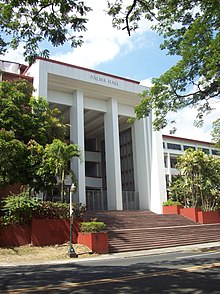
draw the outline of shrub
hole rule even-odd
[[[23,192],[17,195],[13,195],[9,196],[1,201],[0,202],[0,223],[5,225],[12,224],[19,224],[17,225],[26,224],[30,224],[33,217],[40,219],[68,219],[70,216],[69,207],[68,203],[59,202],[41,201],[39,199],[35,198],[29,196],[28,192]],[[84,211],[83,206],[73,202],[74,211],[79,211],[79,215],[73,216],[76,218],[81,216]]]
[[[103,222],[81,222],[80,225],[80,232],[99,232],[104,230],[105,228],[106,230],[106,224]]]
[[[171,206],[178,205],[182,205],[179,201],[175,201],[171,199],[166,200],[168,201],[163,202],[163,206]]]
[[[37,208],[34,212],[34,216],[35,218],[44,219],[55,219],[59,218],[61,219],[65,219],[69,218],[69,205],[68,203],[56,202],[44,201],[46,202],[40,202]]]
[[[29,196],[28,192],[23,192],[17,195],[11,195],[4,199],[3,201],[1,216],[2,214],[2,223],[6,225],[11,224],[17,224],[19,225],[24,224],[28,224],[31,222],[33,213],[37,208],[39,204],[39,199],[35,198]]]

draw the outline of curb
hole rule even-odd
[[[220,249],[220,242],[213,242],[211,243],[207,243],[192,245],[173,247],[154,249],[139,251],[134,251],[119,253],[105,254],[94,257],[88,258],[79,259],[75,258],[67,260],[58,260],[42,262],[28,263],[16,263],[12,264],[6,263],[0,263],[0,266],[9,267],[24,266],[28,266],[51,265],[58,265],[74,263],[81,263],[95,261],[105,260],[109,260],[129,258],[145,256],[172,253],[180,252],[195,251],[203,251],[216,250]]]

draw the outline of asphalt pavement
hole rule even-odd
[[[220,294],[220,242],[187,246],[124,253],[100,255],[101,256],[84,259],[71,259],[67,261],[61,261],[51,262],[47,264],[32,264],[0,267],[0,291],[2,294],[49,293],[75,293],[79,294],[115,293],[126,294],[130,293],[171,294]]]
[[[192,245],[182,246],[163,248],[147,250],[135,251],[116,253],[104,254],[93,257],[90,257],[81,259],[75,258],[71,258],[67,260],[57,260],[41,262],[34,262],[22,263],[22,267],[23,265],[27,265],[58,264],[64,264],[81,262],[89,262],[94,260],[98,261],[99,260],[104,260],[119,259],[137,257],[153,255],[182,252],[191,251],[205,251],[209,250],[220,249],[220,242],[213,242],[211,243],[207,243]],[[18,263],[1,263],[0,265],[3,266],[18,266]]]

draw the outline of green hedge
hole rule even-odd
[[[33,217],[43,219],[59,218],[64,219],[69,218],[69,204],[67,203],[56,202],[42,201],[34,197],[29,196],[27,192],[24,192],[18,195],[11,195],[6,198],[1,200],[0,207],[0,223],[4,225],[13,224],[19,224],[17,225],[26,224],[30,224]],[[76,203],[74,205],[78,206]]]
[[[37,208],[39,205],[39,200],[35,198],[29,196],[28,193],[24,192],[17,195],[11,195],[6,198],[2,200],[1,207],[1,223],[5,225],[12,224],[27,224],[31,222],[32,217],[33,213]]]
[[[175,201],[171,199],[166,200],[168,201],[163,202],[163,206],[172,206],[177,205],[181,205],[183,204],[178,201]]]
[[[105,228],[106,230],[106,224],[103,222],[81,222],[80,225],[80,232],[99,232],[104,230]]]
[[[44,201],[45,202],[40,202],[37,208],[33,213],[33,215],[35,218],[46,219],[57,219],[55,218],[65,219],[69,218],[69,204],[60,202],[56,202]]]

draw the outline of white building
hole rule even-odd
[[[76,201],[87,204],[90,209],[100,210],[104,209],[113,210],[131,209],[150,210],[157,213],[162,213],[162,203],[167,200],[166,187],[172,179],[172,176],[178,174],[176,167],[177,157],[183,154],[186,149],[191,148],[196,149],[201,148],[205,153],[216,155],[218,151],[213,147],[212,143],[166,135],[152,131],[152,117],[139,120],[135,119],[134,106],[140,102],[139,93],[146,89],[136,81],[93,70],[38,57],[36,62],[29,67],[13,62],[0,61],[0,80],[13,80],[20,77],[33,81],[36,96],[46,97],[51,108],[59,108],[66,123],[70,124],[69,135],[70,141],[79,145],[84,155],[84,160],[81,164],[78,159],[73,159],[71,163],[78,180],[78,192],[75,196]],[[127,122],[128,118],[134,118],[133,124]],[[71,186],[71,181],[66,184]]]
[[[166,135],[152,131],[152,117],[139,120],[135,119],[134,106],[140,102],[139,93],[146,89],[136,81],[93,70],[38,57],[36,62],[29,67],[14,62],[0,61],[0,80],[13,80],[20,77],[33,81],[36,96],[46,97],[51,108],[59,108],[66,123],[70,124],[69,135],[70,141],[79,145],[84,155],[84,160],[81,164],[78,159],[73,159],[71,163],[78,180],[78,192],[75,196],[76,201],[87,204],[90,209],[100,210],[104,209],[113,210],[131,209],[150,210],[157,213],[162,213],[162,204],[166,199],[166,187],[172,179],[172,176],[178,174],[176,167],[177,157],[183,154],[186,149],[191,148],[196,149],[201,148],[205,153],[216,155],[218,151],[208,142],[189,139]],[[134,118],[133,124],[127,122],[128,118]],[[71,185],[70,181],[67,185]]]
[[[24,71],[23,75],[32,77],[36,96],[46,97],[52,109],[58,107],[67,122],[71,126],[69,132],[70,141],[76,143],[83,150],[85,160],[81,164],[78,159],[73,159],[71,163],[78,180],[78,191],[75,199],[82,203],[87,203],[88,207],[92,209],[120,210],[125,209],[148,209],[157,213],[162,213],[162,202],[166,200],[166,188],[163,170],[164,161],[163,156],[162,137],[160,133],[152,132],[152,126],[151,117],[137,121],[136,118],[132,124],[127,122],[128,118],[135,118],[134,108],[140,101],[139,93],[146,89],[136,81],[93,70],[38,57],[36,62]],[[4,69],[4,63],[0,66]]]
[[[173,176],[177,175],[179,173],[177,169],[176,170],[177,157],[184,154],[184,151],[190,148],[195,150],[200,149],[205,153],[210,155],[219,156],[219,150],[218,150],[209,142],[202,141],[184,138],[173,136],[167,135],[163,135],[163,148],[164,158],[165,174],[167,187],[171,181]]]

